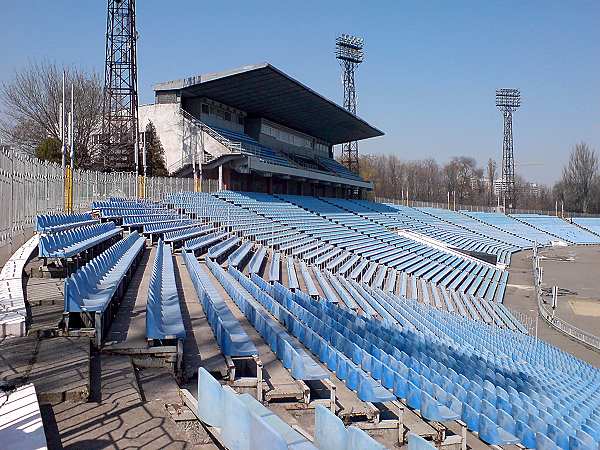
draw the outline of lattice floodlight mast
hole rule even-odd
[[[336,38],[336,56],[342,69],[342,79],[344,91],[344,107],[353,114],[356,114],[357,104],[356,98],[355,71],[359,64],[363,62],[364,56],[364,38],[343,34]],[[354,141],[342,144],[342,163],[351,171],[355,173],[359,172],[358,142]]]
[[[502,155],[502,195],[505,206],[511,209],[516,207],[514,157],[512,123],[512,114],[516,109],[520,107],[521,101],[520,91],[517,89],[496,89],[496,105],[503,114],[504,124]]]
[[[137,34],[135,16],[135,0],[108,0],[105,70],[102,131],[103,159],[105,170],[132,171],[134,159],[137,167],[138,129],[138,114],[137,73],[136,48]]]

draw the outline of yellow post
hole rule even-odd
[[[138,196],[141,200],[142,199],[146,197],[145,186],[145,177],[142,175],[138,175]]]
[[[199,177],[197,176],[195,176],[194,179],[194,192],[201,192],[201,182]]]
[[[64,209],[66,213],[73,213],[73,172],[71,167],[68,164],[65,168],[64,191]]]

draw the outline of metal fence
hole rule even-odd
[[[534,278],[534,283],[539,313],[542,318],[553,328],[565,334],[573,339],[582,343],[587,346],[600,351],[600,337],[594,335],[578,328],[555,316],[553,312],[549,311],[545,306],[541,291],[540,263],[537,246],[534,246],[532,258],[532,267]]]
[[[0,157],[0,249],[13,246],[16,240],[21,241],[24,235],[33,229],[35,217],[38,214],[62,212],[64,203],[64,174],[60,165],[39,160],[10,149],[1,149]],[[73,208],[76,213],[89,209],[91,202],[112,197],[136,198],[136,177],[134,173],[107,173],[84,170],[74,170],[74,179]],[[157,201],[162,200],[168,193],[193,190],[193,182],[191,178],[154,177],[146,179],[146,198]],[[215,186],[207,183],[207,190]]]

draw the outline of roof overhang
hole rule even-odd
[[[188,98],[206,97],[243,111],[250,115],[261,117],[333,144],[366,139],[383,135],[383,132],[372,126],[362,119],[321,95],[267,63],[251,65],[223,72],[200,75],[183,79],[159,83],[154,86],[155,93],[173,91],[179,92],[183,102]]]

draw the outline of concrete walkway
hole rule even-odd
[[[164,400],[153,395],[147,400],[138,386],[135,372],[128,356],[116,355],[102,355],[101,360],[101,387],[102,397],[100,401],[80,404],[65,402],[55,406],[44,415],[49,448],[81,449],[129,449],[133,448],[154,449],[217,449],[207,436],[198,436],[194,438],[179,428],[168,416]]]

